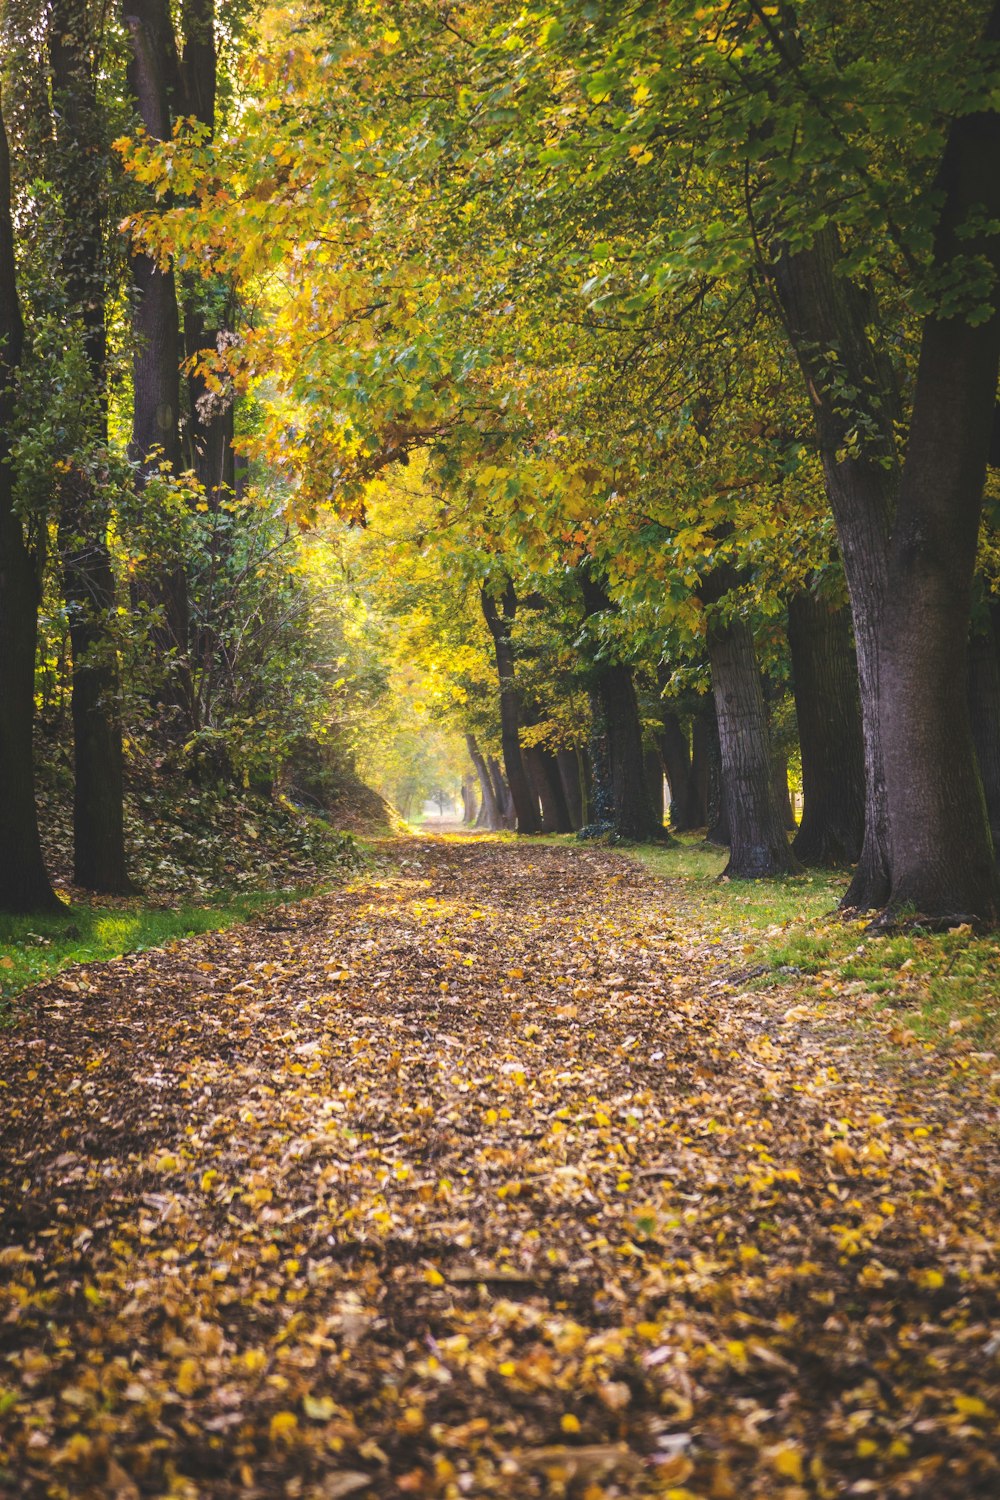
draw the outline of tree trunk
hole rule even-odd
[[[787,839],[781,810],[776,803],[765,705],[752,634],[746,622],[738,617],[726,622],[713,621],[709,626],[708,643],[717,713],[723,773],[730,827],[730,859],[725,873],[732,878],[753,879],[791,873],[799,869]]]
[[[185,437],[189,448],[189,464],[203,485],[210,508],[214,510],[235,487],[235,464],[232,444],[234,412],[232,393],[212,392],[203,375],[193,368],[188,376],[188,411]],[[215,34],[216,0],[183,0],[181,19],[183,42],[180,70],[184,112],[205,126],[210,139],[216,129],[217,57]],[[182,297],[185,355],[189,361],[203,351],[216,351],[232,320],[232,290],[228,285],[208,282],[198,274],[185,280]]]
[[[879,648],[886,595],[888,536],[900,478],[893,428],[901,413],[896,379],[888,358],[873,348],[867,331],[878,315],[871,294],[837,273],[841,247],[834,227],[819,231],[809,249],[780,255],[769,272],[813,407],[827,492],[836,524],[853,617],[863,721],[866,801],[864,841],[858,865],[842,904],[848,909],[869,910],[885,905],[890,890],[888,821],[880,712]],[[867,434],[861,446],[852,433],[858,419],[857,402],[864,400]],[[847,404],[838,395],[838,386],[845,382],[861,395]]]
[[[945,201],[935,238],[935,266],[947,275],[978,257],[992,265],[994,312],[988,320],[973,325],[963,316],[929,316],[924,323],[904,469],[888,559],[888,589],[881,654],[881,706],[891,854],[890,913],[912,911],[936,923],[970,919],[992,925],[1000,914],[1000,889],[968,709],[966,665],[976,553],[1000,359],[1000,238],[995,231],[968,233],[969,219],[1000,220],[1000,112],[959,117],[952,125],[937,186]],[[1000,0],[992,10],[986,39],[1000,43]]]
[[[548,785],[555,822],[555,832],[562,834],[574,832],[574,825],[564,789],[557,759],[554,753],[542,747],[541,751],[542,763]]]
[[[644,751],[644,762],[646,775],[647,793],[653,818],[661,829],[664,825],[665,806],[664,785],[664,769],[658,749],[648,745]]]
[[[183,468],[180,435],[180,332],[173,267],[160,268],[151,256],[134,252],[131,257],[134,401],[130,456],[137,465],[140,487],[161,463],[178,475]],[[171,100],[180,98],[180,75],[168,0],[123,0],[123,18],[131,40],[129,82],[141,122],[152,140],[171,139]],[[145,589],[161,620],[153,632],[154,644],[168,671],[168,698],[192,723],[195,708],[188,656],[190,617],[187,582],[182,559],[168,565],[165,575],[146,580]]]
[[[571,830],[577,830],[584,825],[584,799],[579,751],[575,750],[560,749],[556,754],[557,765],[569,817]]]
[[[517,601],[512,584],[508,582],[502,597],[502,614],[495,598],[485,589],[480,591],[483,614],[493,639],[500,693],[501,741],[506,777],[515,808],[517,833],[534,834],[540,831],[540,820],[537,803],[523,763],[519,735],[519,704],[515,679],[514,656],[511,634],[516,613]]]
[[[116,646],[106,624],[116,604],[114,580],[107,548],[91,541],[95,531],[103,540],[103,526],[95,524],[92,514],[98,499],[86,476],[72,469],[64,475],[60,490],[59,539],[72,652],[72,715],[74,739],[74,879],[80,886],[96,891],[123,895],[135,890],[127,873],[124,837],[124,774]]]
[[[801,753],[804,807],[801,825],[792,846],[796,856],[806,865],[835,866],[854,863],[860,857],[864,836],[865,796],[865,765],[856,662],[851,639],[849,614],[846,608],[833,608],[809,590],[793,596],[788,608],[788,634]]]
[[[854,612],[869,783],[865,849],[847,901],[888,907],[888,914],[913,912],[937,924],[968,917],[992,925],[1000,912],[1000,891],[964,689],[972,587],[983,482],[992,433],[1000,343],[1000,315],[995,306],[1000,268],[1000,239],[993,228],[1000,217],[1000,112],[989,110],[954,118],[933,192],[941,205],[934,241],[933,269],[942,287],[966,285],[969,265],[986,265],[992,274],[993,315],[972,325],[968,309],[924,319],[904,468],[900,477],[893,432],[900,406],[889,362],[875,352],[867,331],[875,319],[872,301],[838,272],[839,245],[833,229],[821,230],[807,251],[779,256],[772,278],[814,404],[824,466]],[[1000,0],[994,0],[982,39],[989,48],[1000,42]],[[845,378],[852,400],[843,400]]]
[[[607,745],[612,803],[612,819],[615,831],[622,838],[642,842],[668,838],[661,822],[658,826],[648,795],[642,733],[631,670],[625,663],[602,665],[598,670],[595,689]]]
[[[663,771],[668,782],[670,795],[669,810],[670,825],[676,833],[704,825],[704,821],[691,821],[697,812],[697,801],[692,783],[692,757],[687,735],[676,712],[667,708],[663,713],[662,727],[657,734],[657,745]]]
[[[704,715],[705,756],[707,771],[707,795],[706,842],[729,848],[731,840],[730,824],[722,757],[718,720],[713,692],[711,712]]]
[[[794,832],[797,827],[791,800],[788,776],[788,757],[784,752],[772,749],[772,771],[775,799],[780,812],[786,832]]]
[[[486,763],[473,734],[467,732],[465,738],[469,755],[478,778],[481,795],[481,802],[477,826],[485,825],[489,830],[498,830],[501,825],[501,819],[493,786]]]
[[[568,833],[573,831],[568,809],[555,756],[538,745],[525,750],[525,762],[541,806],[542,820],[541,825],[543,833]]]
[[[595,664],[591,699],[594,723],[592,761],[594,777],[595,822],[611,821],[617,836],[637,842],[671,842],[660,818],[658,824],[648,796],[641,724],[631,668],[626,663],[600,662]],[[580,579],[585,612],[589,616],[615,608],[602,583],[585,571]]]
[[[516,812],[511,793],[496,758],[491,756],[487,763],[489,772],[492,782],[500,819],[500,827],[513,830],[516,822]]]
[[[986,613],[985,628],[974,633],[969,646],[968,691],[972,731],[987,809],[995,856],[1000,852],[1000,661],[992,614]]]
[[[692,743],[688,809],[686,814],[687,826],[693,829],[702,828],[709,829],[718,819],[718,807],[721,802],[721,794],[713,798],[713,787],[721,788],[721,765],[718,747],[718,732],[713,695],[708,694],[692,720]],[[728,828],[723,842],[728,843]]]
[[[15,270],[8,140],[0,109],[0,910],[8,912],[56,911],[62,909],[48,878],[41,850],[34,791],[33,724],[39,578],[38,559],[26,544],[20,516],[14,512],[13,477],[10,466],[11,429],[14,412],[13,383],[23,355],[23,327]]]
[[[59,540],[72,650],[72,715],[74,734],[74,879],[80,885],[98,891],[124,895],[134,889],[127,873],[124,840],[124,772],[117,649],[109,624],[115,607],[115,586],[107,540],[107,511],[88,476],[76,465],[66,470],[59,494]],[[62,264],[71,318],[81,323],[89,369],[97,397],[97,441],[106,440],[106,275],[103,264],[105,172],[102,128],[91,56],[87,0],[54,0],[49,19],[49,49],[57,143],[53,163],[62,200],[63,232]]]
[[[540,832],[545,833],[552,833],[556,831],[556,822],[544,770],[541,763],[540,751],[537,746],[527,746],[522,749],[523,762],[536,804],[540,810]]]

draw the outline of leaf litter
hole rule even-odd
[[[0,1493],[36,1497],[244,1496],[645,1497],[691,1500],[993,1496],[1000,1492],[996,1072],[956,1073],[931,1051],[894,1059],[843,1021],[816,1025],[790,992],[742,993],[730,982],[735,955],[699,932],[677,889],[614,852],[468,838],[394,842],[393,861],[349,886],[231,930],[60,976],[24,999],[0,1064]]]

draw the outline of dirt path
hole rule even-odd
[[[478,841],[418,839],[393,847],[398,869],[238,929],[67,977],[38,992],[0,1049],[0,1493],[50,1497],[394,1496],[763,1497],[982,1497],[1000,1494],[997,1150],[976,1088],[926,1057],[889,1069],[828,1027],[814,1032],[787,1002],[730,993],[718,962],[673,927],[671,889],[613,853]]]

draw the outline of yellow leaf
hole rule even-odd
[[[778,1475],[792,1480],[798,1483],[802,1483],[804,1478],[802,1458],[798,1449],[790,1444],[782,1444],[770,1450],[769,1455],[771,1466]]]
[[[565,1413],[561,1419],[561,1428],[564,1433],[571,1434],[578,1434],[581,1430],[579,1419],[573,1413]]]
[[[956,1410],[963,1415],[972,1416],[987,1417],[991,1414],[990,1409],[984,1401],[977,1397],[963,1396],[956,1396],[953,1403]]]
[[[313,1420],[320,1421],[329,1421],[338,1411],[337,1405],[328,1397],[317,1397],[307,1394],[303,1399],[303,1408],[307,1416]]]
[[[298,1417],[291,1411],[282,1411],[274,1414],[271,1419],[269,1431],[271,1440],[289,1442],[293,1440],[298,1430]]]
[[[180,1395],[186,1397],[193,1395],[200,1384],[199,1368],[196,1361],[191,1358],[186,1358],[181,1361],[175,1382],[175,1388]]]

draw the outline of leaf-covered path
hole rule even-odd
[[[37,1496],[566,1496],[781,1497],[860,1495],[965,1499],[1000,1494],[996,1151],[982,1086],[922,1055],[898,1064],[851,1032],[811,1025],[785,997],[745,994],[725,979],[734,961],[685,936],[671,888],[612,852],[427,838],[394,845],[392,870],[240,928],[54,981],[28,1000],[16,1028],[1,1035],[0,1493]]]

